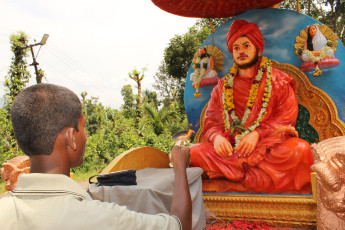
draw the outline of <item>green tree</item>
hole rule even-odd
[[[124,103],[121,107],[126,118],[134,117],[135,111],[134,96],[133,91],[131,85],[127,84],[128,85],[124,85],[121,90],[121,94],[123,98]]]
[[[159,135],[163,133],[167,126],[167,123],[171,122],[172,119],[176,119],[177,117],[177,115],[175,111],[172,111],[167,108],[168,107],[163,107],[162,109],[158,110],[153,106],[149,104],[145,104],[143,107],[144,111],[148,114],[151,120],[150,121],[150,122],[153,127],[154,133],[157,135]]]
[[[150,104],[154,106],[156,108],[158,108],[159,104],[157,94],[156,92],[149,90],[148,91],[147,89],[143,91],[143,94],[142,99],[143,103]]]
[[[28,49],[24,48],[28,43],[28,36],[24,32],[20,31],[15,33],[10,36],[11,51],[13,52],[13,55],[10,67],[8,73],[5,77],[5,82],[4,84],[7,89],[7,93],[5,95],[5,106],[8,112],[13,101],[16,95],[17,95],[21,92],[23,88],[25,88],[31,76],[27,69],[28,65],[25,59],[28,53]]]
[[[140,116],[140,112],[141,94],[141,82],[144,78],[144,71],[146,71],[146,68],[142,68],[142,71],[140,72],[136,69],[135,68],[132,72],[128,73],[129,77],[137,83],[137,86],[138,92],[136,100],[137,102],[137,115],[138,119]]]
[[[91,135],[95,134],[97,131],[101,130],[102,126],[102,125],[105,121],[105,113],[104,106],[98,101],[98,97],[93,97],[92,95],[92,97],[88,99],[84,98],[82,100],[83,111],[84,111],[86,119],[86,129],[88,134]],[[87,96],[84,94],[85,92],[81,94]]]
[[[210,34],[209,28],[205,27],[198,29],[195,25],[194,27],[189,28],[188,32],[182,35],[176,35],[171,39],[167,47],[164,52],[164,60],[166,64],[166,70],[168,74],[175,78],[180,79],[185,79],[192,60],[195,53],[202,43]]]
[[[12,125],[9,119],[8,113],[5,108],[0,108],[0,160],[0,166],[5,162],[16,156],[20,155],[24,155],[18,147],[15,139],[13,136],[13,130]]]
[[[202,28],[206,27],[208,28],[210,32],[212,32],[211,23],[215,30],[217,28],[225,22],[232,18],[230,17],[226,17],[228,18],[202,18],[197,20],[195,24],[195,26],[196,26],[201,29]]]
[[[160,65],[158,71],[154,76],[155,83],[153,84],[154,90],[155,88],[158,92],[159,97],[161,101],[163,101],[164,105],[168,106],[169,105],[178,98],[181,98],[181,102],[183,98],[183,93],[184,89],[180,86],[184,84],[184,80],[175,78],[168,74],[165,61],[163,60]]]
[[[177,97],[180,104],[183,104],[183,99],[186,76],[193,58],[194,54],[200,46],[205,39],[209,36],[211,32],[208,27],[199,28],[199,27],[194,25],[193,27],[189,28],[187,33],[180,35],[175,35],[170,41],[164,52],[164,59],[160,66],[158,71],[155,76],[156,81],[155,86],[157,90],[158,88],[161,94],[167,94],[171,98],[173,91]],[[168,86],[173,86],[169,91],[163,92],[166,89],[170,87]],[[164,85],[159,86],[163,81]],[[167,98],[165,97],[163,100]]]
[[[312,17],[317,20],[331,28],[338,36],[343,43],[345,43],[345,0],[300,0],[300,12]],[[293,0],[286,0],[279,4],[280,8],[290,9],[297,10],[297,1]]]

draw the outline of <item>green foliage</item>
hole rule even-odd
[[[143,103],[150,104],[151,104],[156,108],[158,108],[159,103],[158,100],[157,93],[153,91],[148,90],[144,90],[143,93],[142,99]]]
[[[138,127],[140,121],[141,115],[141,111],[140,107],[141,103],[141,82],[144,78],[144,73],[147,69],[148,68],[144,67],[141,72],[134,68],[133,71],[128,73],[128,76],[137,83],[137,87],[138,91],[136,99],[137,103],[136,108],[136,127]]]
[[[123,98],[124,103],[122,106],[122,108],[124,112],[124,116],[128,118],[134,116],[135,112],[134,96],[133,91],[131,85],[127,84],[126,86],[125,84],[121,90],[121,94]]]
[[[140,125],[136,128],[136,116],[126,117],[127,110],[123,109],[120,111],[109,108],[105,108],[93,98],[89,99],[86,98],[86,93],[83,93],[82,104],[85,109],[86,123],[86,128],[88,131],[88,137],[83,165],[73,170],[73,172],[80,173],[97,170],[101,170],[117,156],[126,151],[133,148],[143,146],[149,146],[157,148],[169,154],[174,142],[171,137],[174,132],[188,129],[188,123],[185,114],[179,117],[177,116],[178,106],[172,103],[171,105],[158,110],[154,103],[157,95],[151,92],[145,95],[152,99],[151,104],[146,104],[151,112],[145,112],[140,120]],[[95,117],[95,114],[103,119],[96,120],[92,118],[88,118],[88,116]]]
[[[30,76],[29,72],[27,69],[27,63],[25,59],[27,55],[27,49],[23,49],[25,48],[28,42],[28,37],[24,32],[20,31],[15,33],[10,36],[10,43],[13,54],[12,61],[8,73],[5,77],[5,84],[6,89],[5,100],[5,107],[0,109],[0,165],[5,162],[12,158],[23,154],[17,145],[14,137],[12,125],[10,121],[10,108],[15,96],[19,94],[26,86],[29,80]]]
[[[206,27],[199,29],[195,26],[188,29],[190,30],[186,34],[180,35],[175,35],[170,41],[168,46],[165,50],[164,55],[164,60],[166,64],[166,69],[168,74],[174,78],[181,79],[185,79],[192,59],[193,59],[194,54],[200,46],[205,39],[210,35],[210,30]]]
[[[6,98],[5,105],[8,112],[12,103],[12,102],[17,94],[19,94],[22,89],[26,87],[27,83],[29,82],[30,74],[27,69],[28,65],[25,59],[27,55],[27,49],[23,48],[26,47],[28,43],[28,36],[24,32],[20,31],[19,32],[12,34],[10,38],[11,49],[13,53],[12,61],[8,73],[5,77],[5,82],[4,84],[7,89],[5,96],[5,100]]]
[[[300,0],[300,12],[314,18],[324,24],[331,28],[339,37],[343,44],[345,44],[345,1],[343,0]],[[279,4],[280,8],[288,9],[297,10],[297,1],[293,0],[285,0]]]
[[[232,18],[230,17],[227,18],[213,18],[207,19],[209,18],[204,18],[198,19],[195,25],[196,26],[199,28],[204,28],[204,27],[208,28],[211,33],[212,31],[211,25],[209,21],[210,20],[215,30],[217,28],[224,23],[230,19]]]
[[[155,107],[149,104],[144,104],[146,105],[143,105],[144,110],[149,117],[149,121],[153,128],[155,134],[158,135],[162,134],[165,129],[166,128],[168,123],[177,118],[177,115],[175,111],[171,110],[170,111],[167,107],[163,107],[163,108],[159,110]]]
[[[4,108],[0,108],[0,160],[0,166],[5,162],[15,157],[23,154],[19,148],[17,146],[15,138],[13,136],[13,130],[11,122],[10,122],[7,110]]]
[[[182,87],[184,83],[184,80],[175,78],[170,75],[167,71],[167,66],[164,59],[159,67],[159,68],[154,77],[155,81],[153,85],[153,87],[158,91],[159,99],[163,101],[165,105],[169,105],[173,102],[178,98],[180,99],[180,102],[183,102],[183,96],[184,88]]]
[[[87,133],[91,135],[96,133],[97,130],[101,130],[103,124],[105,119],[104,108],[102,104],[98,102],[98,98],[96,97],[92,97],[89,99],[85,99],[83,98],[82,102],[83,110],[85,114],[86,120]]]
[[[6,189],[5,191],[5,186],[6,182],[0,179],[0,195],[8,192],[7,191]]]

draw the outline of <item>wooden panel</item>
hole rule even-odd
[[[101,174],[111,172],[123,170],[133,169],[138,170],[150,167],[151,168],[169,168],[169,163],[170,161],[168,155],[162,151],[158,149],[150,147],[137,147],[139,148],[134,148],[127,151],[123,153],[118,156],[103,170]]]

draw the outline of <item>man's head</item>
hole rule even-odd
[[[79,125],[85,120],[82,114],[81,104],[76,94],[75,94],[67,88],[50,84],[39,84],[27,88],[17,95],[11,108],[11,119],[15,136],[20,148],[22,149],[25,154],[29,156],[42,155],[50,155],[53,150],[56,139],[60,132],[67,127],[73,128],[80,136],[85,129]],[[80,151],[84,151],[84,146],[78,146],[83,149]]]
[[[227,43],[229,51],[232,53],[235,62],[239,68],[245,69],[250,67],[257,63],[259,57],[262,53],[264,48],[264,40],[260,30],[256,23],[249,23],[243,20],[235,20],[232,24],[230,29],[227,35]]]

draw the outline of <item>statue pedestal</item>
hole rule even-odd
[[[262,222],[266,222],[269,226],[290,227],[308,229],[316,229],[317,223],[317,204],[316,175],[315,173],[311,173],[312,190],[313,194],[260,194],[251,192],[240,184],[242,183],[233,183],[229,182],[225,183],[218,180],[213,181],[208,179],[203,179],[203,195],[205,207],[212,212],[216,216],[218,221],[225,222],[225,221],[242,220]],[[231,187],[235,192],[219,193],[213,191],[220,191],[228,188],[227,183],[231,183]]]
[[[216,216],[218,221],[225,221],[242,220],[264,222],[271,226],[292,227],[310,229],[316,229],[316,213],[317,205],[312,195],[288,195],[280,194],[276,195],[270,194],[252,194],[216,193],[204,192],[203,196],[204,200],[205,206],[208,209]]]

